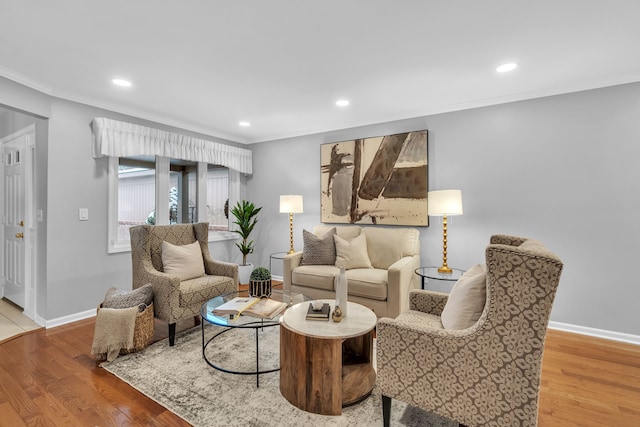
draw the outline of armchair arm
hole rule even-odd
[[[236,289],[238,288],[238,265],[234,263],[226,262],[221,261],[212,259],[210,256],[204,256],[205,273],[210,275],[231,277],[234,281]]]
[[[413,289],[417,288],[417,277],[414,272],[418,268],[420,259],[418,255],[406,256],[398,260],[388,268],[388,291],[387,295],[388,307],[388,315],[394,318],[409,307],[409,292]]]
[[[410,309],[439,316],[440,316],[448,299],[449,294],[425,290],[412,290],[409,295]]]
[[[286,255],[283,259],[283,289],[291,291],[292,279],[292,270],[298,266],[299,266],[302,258],[302,250],[291,254]]]
[[[159,271],[153,268],[150,259],[143,261],[140,265],[141,271],[137,272],[138,280],[134,281],[134,289],[142,285],[140,284],[150,283],[152,284],[154,295],[154,316],[160,319],[170,322],[175,322],[171,315],[172,311],[172,307],[179,307],[179,297],[180,279],[176,276],[170,275]]]

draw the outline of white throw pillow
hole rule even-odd
[[[441,321],[444,328],[450,330],[466,329],[474,325],[480,317],[484,308],[486,296],[486,265],[477,264],[469,269],[455,284],[449,296],[441,315]]]
[[[349,241],[346,240],[336,234],[334,238],[336,249],[336,258],[335,265],[338,267],[344,267],[345,269],[364,268],[372,268],[372,266],[368,255],[366,237],[363,233]]]
[[[164,272],[178,277],[182,280],[186,280],[204,276],[205,272],[201,249],[198,241],[188,244],[179,246],[163,241],[162,244],[162,260]]]

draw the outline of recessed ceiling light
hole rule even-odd
[[[241,121],[237,124],[240,124],[238,125],[244,127],[248,127],[250,126],[250,122],[246,121]]]
[[[132,83],[130,81],[122,79],[114,78],[112,81],[112,83],[118,86],[125,87],[131,87],[132,85]]]
[[[502,73],[511,71],[515,69],[518,65],[515,63],[506,63],[501,65],[496,68],[496,71]]]
[[[336,105],[342,107],[347,106],[349,105],[349,101],[345,99],[341,99],[337,101],[336,100]]]

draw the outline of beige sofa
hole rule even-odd
[[[372,268],[352,268],[346,270],[348,282],[348,300],[368,307],[374,311],[378,317],[395,317],[408,308],[409,291],[418,288],[418,276],[414,273],[420,262],[419,230],[411,228],[386,228],[374,226],[334,226],[322,225],[314,227],[313,234],[317,236],[324,236],[335,227],[337,235],[346,241],[351,241],[364,233],[366,240],[366,251]],[[334,279],[340,269],[334,265],[304,265],[302,251],[285,256],[283,263],[283,279],[284,289],[302,293],[314,299],[335,299]]]

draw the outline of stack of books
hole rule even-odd
[[[306,319],[309,320],[329,320],[330,310],[330,304],[325,302],[320,310],[314,310],[312,303],[309,303],[308,312],[307,310]]]

